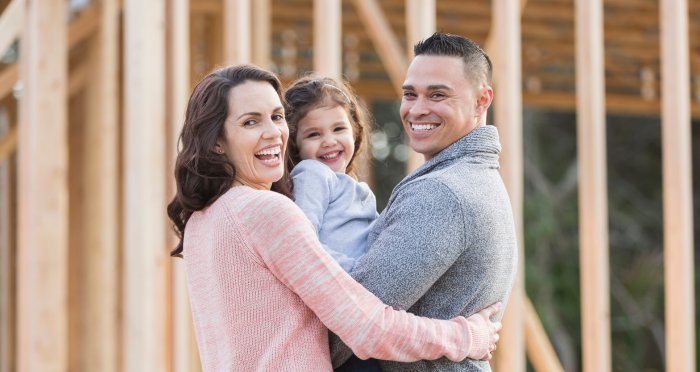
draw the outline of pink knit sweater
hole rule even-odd
[[[452,360],[463,360],[467,355],[473,342],[469,322],[461,316],[450,321],[421,318],[402,311],[394,311],[357,283],[322,249],[311,224],[291,200],[275,192],[255,190],[248,187],[234,187],[205,210],[194,213],[187,224],[184,241],[184,256],[197,341],[204,371],[331,371],[326,327],[334,332],[355,351],[359,357],[409,361],[447,357]]]

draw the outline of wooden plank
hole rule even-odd
[[[15,205],[13,171],[15,163],[3,155],[8,150],[1,150],[7,147],[16,148],[17,132],[17,127],[10,128],[10,121],[8,110],[4,107],[0,107],[0,161],[0,205],[4,206],[0,211],[0,372],[11,372],[16,370],[15,364],[16,306],[16,275],[15,264],[16,260],[15,227]],[[5,145],[6,141],[15,143],[10,146]]]
[[[561,372],[565,371],[559,360],[531,301],[526,295],[524,301],[525,335],[527,354],[532,365],[536,371]]]
[[[17,148],[18,135],[18,131],[17,127],[12,127],[0,140],[0,162],[6,161],[8,157],[15,152]]]
[[[68,34],[68,44],[70,48],[85,40],[87,38],[95,34],[100,22],[100,17],[96,6],[93,4],[81,11],[76,19],[70,23],[70,26]]]
[[[67,26],[66,21],[67,3],[62,1],[48,2],[28,1],[26,5],[22,49],[22,64],[20,74],[23,86],[18,152],[18,320],[17,339],[18,353],[17,367],[20,372],[31,371],[62,372],[68,369],[67,289],[68,217],[68,195],[67,184],[68,162],[67,135]]]
[[[313,24],[314,24],[313,39],[314,46],[313,53],[313,68],[319,75],[335,78],[341,77],[341,71],[342,67],[341,60],[341,0],[314,0],[313,13],[314,11]]]
[[[512,372],[525,371],[526,365],[525,354],[523,304],[525,293],[524,276],[523,211],[523,162],[521,69],[521,15],[523,3],[521,0],[493,0],[492,5],[492,28],[489,35],[496,57],[492,58],[494,79],[494,89],[496,93],[494,109],[495,121],[498,128],[503,150],[500,155],[501,173],[511,201],[518,243],[519,257],[516,278],[503,319],[504,330],[499,345],[498,353],[494,356],[497,370]]]
[[[611,359],[609,285],[608,228],[606,162],[604,59],[602,0],[576,0],[576,41],[577,149],[579,169],[579,217],[581,292],[582,342],[583,348],[582,363],[584,372],[594,371],[603,372],[611,370]]]
[[[662,115],[662,140],[664,243],[665,328],[666,371],[696,371],[695,348],[695,328],[693,214],[692,166],[689,77],[688,22],[688,6],[686,0],[663,1],[660,12],[661,37]]]
[[[0,16],[0,56],[4,55],[9,47],[21,34],[24,18],[24,0],[12,0],[7,6]]]
[[[167,348],[167,332],[168,322],[166,318],[168,299],[167,268],[171,258],[167,255],[165,210],[166,206],[165,94],[165,11],[164,0],[153,0],[146,2],[138,0],[126,0],[124,7],[125,36],[124,41],[124,135],[123,139],[124,185],[123,227],[124,232],[123,263],[124,291],[123,328],[124,371],[171,371]]]
[[[118,173],[119,104],[118,100],[119,60],[119,10],[116,0],[100,0],[99,7],[91,6],[96,28],[90,41],[87,59],[82,70],[88,78],[84,79],[85,95],[85,120],[83,136],[82,151],[85,155],[82,160],[82,189],[90,191],[84,194],[80,212],[82,217],[79,241],[82,246],[85,279],[82,285],[87,326],[79,341],[80,365],[82,371],[95,371],[116,372],[118,368],[119,333],[120,325],[118,313],[119,275],[118,267],[119,257],[118,237],[120,230],[118,196]]]
[[[223,38],[224,64],[228,65],[246,63],[251,63],[251,47],[250,40],[251,26],[250,21],[251,11],[250,0],[223,0],[223,26],[224,24]]]
[[[407,45],[406,46],[407,56],[410,61],[413,57],[413,46],[420,41],[428,37],[436,31],[436,7],[435,0],[406,0],[406,34]],[[406,166],[407,174],[411,173],[424,163],[424,157],[411,149],[409,153],[409,157]]]
[[[252,17],[253,21],[252,40],[252,59],[253,63],[267,69],[271,68],[271,60],[270,56],[272,35],[271,30],[271,9],[270,0],[255,0],[252,5]]]
[[[167,152],[167,174],[171,175],[174,168],[179,135],[184,121],[185,112],[191,88],[190,83],[190,5],[188,0],[173,0],[168,3],[168,49],[167,108],[168,116],[167,120],[168,142],[166,146]],[[169,259],[172,286],[171,293],[172,310],[171,321],[172,342],[171,351],[172,368],[174,372],[201,371],[193,328],[193,323],[190,311],[184,267],[184,262],[180,259]],[[169,200],[175,195],[174,177],[170,176],[167,180],[167,194]],[[169,231],[167,242],[169,249],[178,244],[174,232]]]
[[[398,95],[402,95],[402,86],[407,68],[407,61],[394,33],[391,28],[376,0],[353,0],[356,9],[359,14],[377,52],[385,66],[386,70],[395,89]]]

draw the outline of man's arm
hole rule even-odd
[[[387,219],[376,228],[383,228],[377,237],[368,248],[367,254],[358,261],[351,275],[356,280],[385,303],[397,309],[407,310],[421,298],[428,290],[453,264],[465,248],[465,220],[458,202],[453,194],[446,186],[432,179],[428,179],[411,183],[402,187],[380,219]],[[331,355],[335,366],[344,362],[352,353],[338,338],[331,334]]]

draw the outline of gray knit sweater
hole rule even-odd
[[[478,128],[448,147],[403,180],[395,187],[386,207],[370,232],[368,252],[357,264],[351,274],[354,278],[388,305],[419,315],[434,318],[449,319],[459,315],[468,316],[498,301],[505,305],[516,274],[517,244],[510,201],[499,173],[498,155],[501,149],[497,129],[491,125]],[[442,358],[437,360],[408,363],[381,361],[381,368],[386,371],[491,371],[488,362],[469,360],[457,363]],[[335,335],[331,335],[331,354],[336,367],[349,358],[352,352]]]

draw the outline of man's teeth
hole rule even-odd
[[[340,154],[340,152],[335,152],[331,153],[320,156],[322,159],[329,160],[337,158]]]
[[[437,127],[439,125],[435,124],[411,124],[412,129],[415,131],[426,131],[431,130]]]

